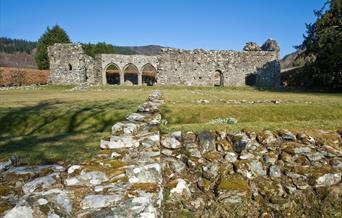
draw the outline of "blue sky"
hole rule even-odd
[[[47,26],[58,24],[65,29],[73,42],[105,42],[117,45],[144,45],[157,44],[165,46],[188,49],[201,48],[210,49],[241,50],[246,41],[254,41],[261,45],[268,38],[276,39],[281,46],[281,56],[294,51],[293,46],[301,43],[305,32],[305,23],[309,23],[315,20],[312,10],[322,8],[324,0],[287,0],[283,1],[269,0],[142,0],[0,0],[0,36],[33,40],[37,40],[41,34],[45,31]]]

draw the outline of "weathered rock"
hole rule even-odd
[[[96,209],[114,205],[116,203],[121,200],[121,197],[117,195],[88,195],[82,200],[81,204],[81,208],[84,209]]]
[[[39,177],[25,184],[22,188],[24,193],[27,194],[34,192],[37,188],[45,189],[49,188],[54,184],[56,183],[56,179],[54,177],[58,176],[58,174],[54,174],[46,176],[42,177]]]
[[[78,186],[82,185],[89,186],[93,186],[98,185],[109,180],[105,173],[101,172],[95,171],[88,172],[82,171],[80,175],[75,177],[72,177],[65,179],[64,184],[67,186]]]
[[[186,181],[182,179],[177,179],[177,183],[176,187],[170,190],[170,195],[176,197],[191,197],[191,192]]]
[[[246,148],[251,141],[245,133],[241,132],[233,135],[232,134],[232,139],[234,147],[234,151],[240,153]]]
[[[215,134],[211,132],[204,131],[204,132],[199,133],[197,137],[198,142],[201,147],[202,147],[203,151],[203,152],[214,151],[215,149]]]
[[[279,177],[281,176],[281,172],[280,168],[276,165],[272,165],[269,169],[269,175],[272,177]]]
[[[123,123],[125,122],[119,122],[112,126],[112,134],[118,136],[123,134],[124,135],[132,135],[136,133],[139,127],[137,124],[129,122]],[[132,113],[129,117],[131,118]]]
[[[140,113],[133,113],[129,115],[125,118],[129,121],[144,121],[145,117],[145,115]]]
[[[260,143],[265,144],[271,144],[276,142],[277,140],[274,136],[272,132],[268,130],[265,130],[263,133],[258,135],[257,138]]]
[[[261,49],[264,51],[274,51],[278,52],[280,49],[278,44],[275,40],[271,39],[267,39],[265,43],[261,46]]]
[[[176,173],[182,173],[186,167],[185,163],[182,162],[182,161],[175,159],[170,158],[166,160],[169,162],[169,165],[172,171]]]
[[[102,149],[112,149],[123,148],[138,147],[139,145],[139,141],[138,141],[131,136],[112,136],[110,140],[110,141],[101,140],[100,147]]]
[[[260,45],[259,47],[255,42],[247,42],[243,49],[245,51],[261,51]]]
[[[159,163],[152,163],[154,164],[149,164],[137,167],[127,169],[126,172],[126,174],[129,178],[129,182],[132,183],[155,183],[159,184],[161,181],[161,168]]]
[[[255,175],[260,176],[266,176],[266,170],[265,170],[263,165],[260,161],[254,160],[253,159],[250,163],[250,166],[251,170]]]
[[[284,129],[285,130],[280,130],[279,133],[280,137],[284,140],[289,141],[294,141],[296,140],[296,136],[288,130]]]
[[[227,160],[229,162],[234,163],[237,159],[237,154],[233,152],[227,152],[224,157],[226,161]]]
[[[7,213],[5,214],[4,218],[33,218],[33,212],[32,208],[31,208],[27,206],[16,206]]]
[[[247,182],[239,175],[232,175],[221,178],[216,189],[216,194],[217,192],[218,196],[217,200],[222,203],[228,205],[241,203],[247,196],[250,191],[250,188]]]
[[[217,163],[212,163],[208,164],[202,167],[203,173],[203,177],[210,180],[213,179],[218,176],[219,166]]]
[[[161,141],[161,145],[165,147],[166,148],[172,149],[176,149],[181,148],[182,145],[175,137],[171,136],[165,136],[167,137],[163,137]]]
[[[326,174],[317,178],[316,181],[316,187],[329,186],[339,183],[341,180],[341,173],[329,173],[327,174]]]

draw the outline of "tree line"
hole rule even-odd
[[[305,65],[299,73],[302,74],[297,77],[303,81],[300,81],[303,86],[310,87],[318,87],[342,90],[342,0],[327,0],[321,9],[314,12],[317,20],[311,24],[306,24],[306,32],[303,43],[295,48],[305,50],[298,58],[305,59]]]
[[[27,40],[17,39],[13,39],[4,37],[0,37],[0,52],[8,53],[12,54],[13,53],[20,52],[24,52],[30,54],[35,47],[36,49],[36,42],[29,41]]]

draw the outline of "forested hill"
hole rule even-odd
[[[5,67],[23,67],[36,68],[36,65],[34,59],[35,50],[37,42],[19,39],[13,39],[4,37],[0,37],[0,66]],[[128,54],[157,55],[162,47],[158,45],[136,46],[116,46],[102,42],[102,43],[93,44],[87,43],[83,44],[87,54],[92,55],[92,56],[97,53],[107,53],[124,54]]]
[[[0,37],[0,52],[12,54],[18,52],[24,52],[30,54],[34,48],[35,48],[37,43],[35,42],[19,39],[14,39],[2,37]]]

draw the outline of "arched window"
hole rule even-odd
[[[69,62],[68,67],[69,71],[71,71],[72,70],[72,66]]]
[[[124,80],[125,84],[132,84],[137,85],[138,83],[138,75],[139,71],[137,67],[133,64],[129,63],[123,68],[124,74]]]
[[[143,66],[141,72],[142,70],[142,83],[147,85],[149,86],[153,86],[156,82],[157,71],[153,65],[149,63]]]
[[[108,84],[118,84],[116,85],[120,84],[120,71],[119,67],[115,64],[112,63],[108,65],[106,69],[106,80]]]

